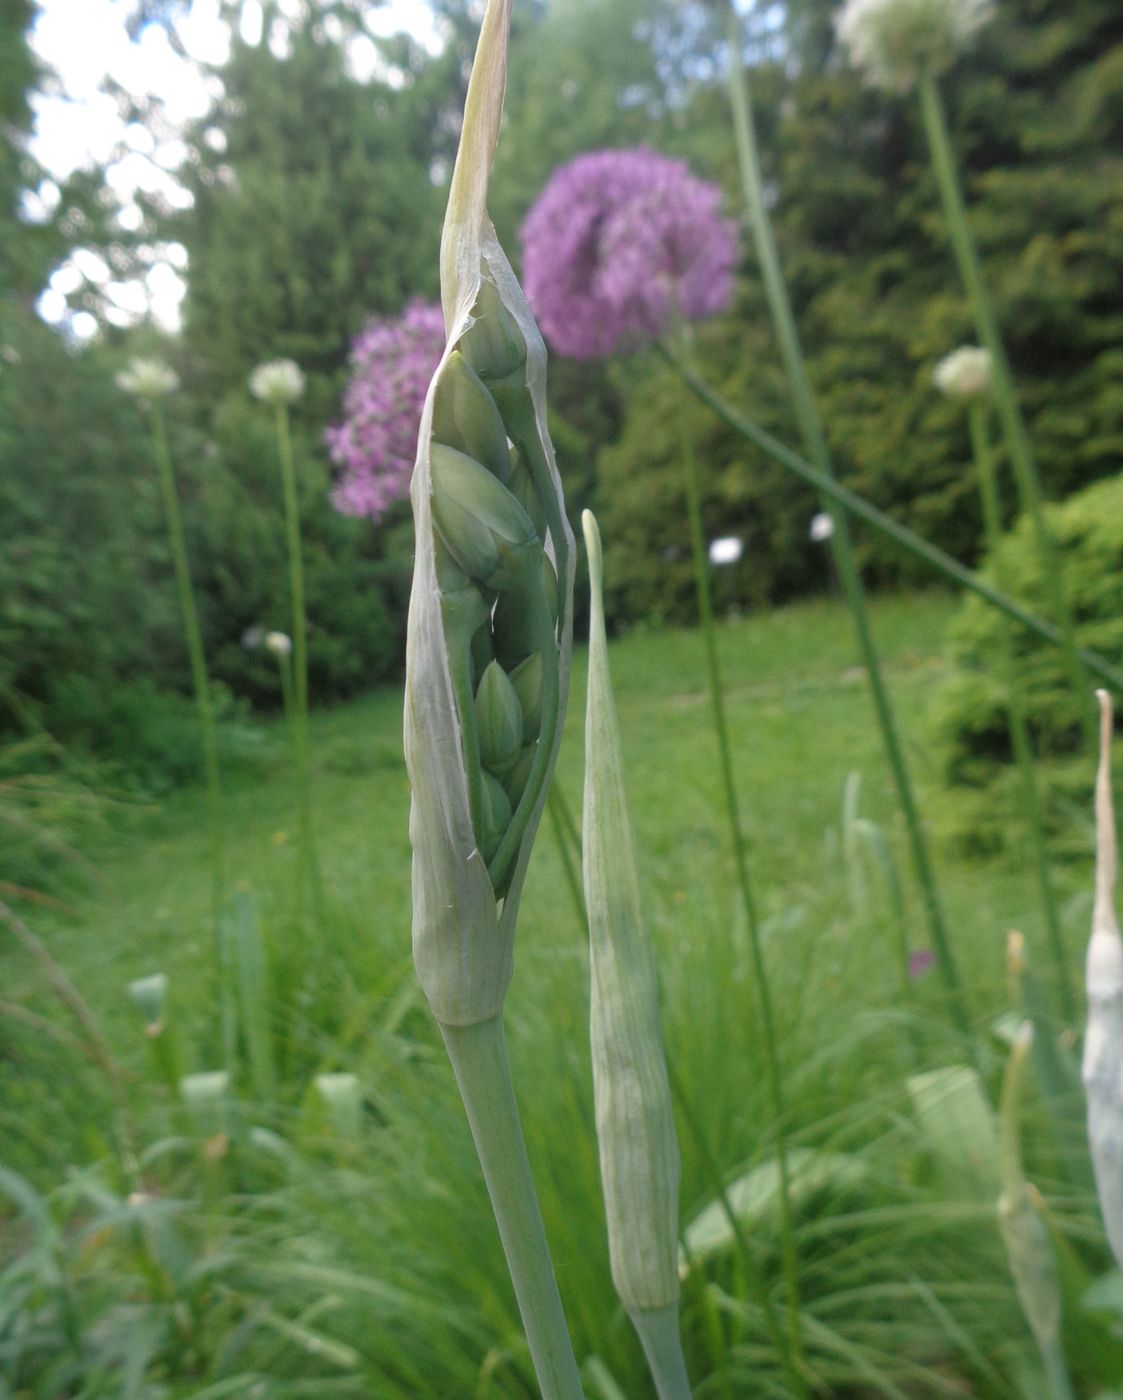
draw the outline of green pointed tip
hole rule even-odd
[[[441,538],[450,556],[470,578],[496,588],[508,587],[517,579],[528,546],[539,547],[533,523],[508,489],[485,467],[464,453],[440,443],[432,443],[430,454],[433,516]]]
[[[505,428],[494,401],[484,384],[458,349],[452,352],[442,369],[435,392],[432,431],[436,441],[458,449],[480,462],[506,484],[511,474],[511,460]]]
[[[475,708],[481,764],[494,773],[501,774],[516,762],[523,737],[523,714],[519,699],[511,679],[497,662],[492,661],[483,672],[475,697]]]
[[[582,511],[581,523],[586,546],[591,587],[595,596],[600,594],[603,581],[603,564],[601,539],[597,519],[590,510],[586,509]]]
[[[512,447],[510,453],[510,477],[508,483],[510,489],[531,518],[540,537],[544,539],[547,527],[545,511],[530,472],[522,460],[517,448]]]
[[[485,860],[490,860],[499,846],[511,820],[512,812],[510,800],[500,781],[492,774],[485,770],[482,776],[482,819],[481,847]]]
[[[148,1026],[157,1025],[163,1021],[168,983],[168,977],[162,973],[155,973],[128,983],[127,989],[128,995]]]

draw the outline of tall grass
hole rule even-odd
[[[148,1059],[148,1040],[124,994],[123,981],[161,965],[169,975],[167,1014],[186,1071],[205,1069],[213,1010],[192,974],[208,909],[206,807],[190,792],[172,803],[155,841],[121,852],[77,924],[55,914],[45,931],[90,1001],[127,1076],[145,1177],[139,1199],[88,1137],[81,1100],[97,1105],[106,1093],[78,1053],[26,1026],[5,1031],[21,1058],[0,1068],[9,1161],[26,1184],[7,1217],[0,1295],[35,1327],[2,1333],[9,1375],[86,1376],[90,1394],[114,1395],[123,1348],[176,1395],[481,1395],[523,1400],[535,1394],[531,1363],[461,1109],[399,934],[409,897],[404,839],[370,840],[370,790],[378,792],[379,830],[404,832],[405,798],[394,693],[312,720],[315,816],[328,853],[322,954],[325,1000],[309,1013],[281,1003],[267,1009],[277,1045],[300,1033],[272,1103],[240,1080],[230,1096],[225,1143],[191,1123]],[[753,792],[770,816],[756,842],[771,879],[760,912],[763,951],[785,1052],[795,1242],[801,1265],[801,1323],[812,1382],[836,1395],[1008,1397],[1031,1391],[1034,1358],[989,1200],[965,1163],[941,1157],[910,1101],[907,1076],[956,1063],[960,1052],[927,978],[901,1004],[899,968],[872,927],[894,917],[891,892],[871,881],[865,908],[852,901],[839,812],[849,771],[865,774],[864,816],[883,824],[893,811],[891,788],[860,687],[847,681],[848,644],[838,607],[816,603],[723,628],[730,743],[753,756]],[[743,1014],[754,980],[750,942],[724,843],[713,836],[724,798],[710,753],[695,634],[670,633],[614,643],[612,661],[638,833],[641,875],[661,972],[665,1040],[680,1096],[684,1229],[683,1332],[687,1361],[698,1395],[791,1395],[793,1385],[767,1316],[786,1308],[775,1156],[759,1021]],[[593,1129],[585,984],[585,938],[552,844],[540,842],[527,888],[517,976],[507,1002],[507,1034],[532,1169],[587,1396],[651,1396],[643,1356],[610,1285]],[[1016,861],[950,862],[949,916],[965,929],[964,970],[987,1017],[1006,1008],[1002,931],[1033,903]],[[250,870],[267,949],[289,916],[285,853],[270,840],[293,789],[289,771],[228,784],[231,867]],[[877,601],[873,609],[905,721],[922,715],[948,604],[932,599]],[[1032,1114],[1026,1124],[1027,1173],[1040,1184],[1062,1236],[1093,1269],[1104,1261],[1090,1197],[1065,1179]],[[356,1074],[362,1089],[358,1119],[324,1114],[314,1079],[327,1070]],[[1072,1354],[1078,1387],[1107,1373],[1103,1350]],[[51,1011],[33,965],[15,964],[32,1010]],[[560,762],[568,791],[580,762],[577,714]],[[743,1244],[720,1213],[720,1185],[738,1205]],[[1060,870],[1062,908],[1084,887],[1084,872]],[[386,751],[379,765],[359,772],[354,755]],[[49,1079],[81,1093],[34,1094]],[[86,931],[117,929],[112,949]]]

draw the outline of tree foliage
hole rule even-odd
[[[106,328],[99,344],[79,352],[34,320],[31,303],[66,244],[102,245],[116,276],[173,240],[189,254],[183,336],[165,346],[185,385],[173,408],[173,438],[209,657],[231,694],[258,704],[278,698],[267,660],[240,645],[249,626],[287,626],[279,493],[268,418],[247,400],[246,376],[259,360],[291,355],[307,372],[308,392],[296,411],[308,561],[314,693],[330,698],[396,673],[410,539],[404,512],[380,528],[332,512],[323,427],[338,415],[350,339],[371,313],[396,314],[411,295],[434,296],[440,217],[476,22],[467,0],[441,0],[448,43],[435,57],[404,38],[381,43],[379,69],[363,82],[350,70],[346,44],[362,25],[363,7],[346,0],[310,0],[297,20],[268,5],[265,40],[234,39],[229,62],[209,76],[221,98],[189,136],[181,177],[192,198],[178,211],[151,199],[135,236],[100,223],[106,207],[91,176],[64,192],[56,219],[34,227],[20,215],[22,191],[38,181],[25,153],[28,87],[38,79],[25,36],[31,8],[23,0],[4,9],[0,213],[4,252],[0,380],[0,456],[3,679],[79,730],[115,691],[145,682],[171,694],[189,692],[143,423],[111,383],[127,354],[152,347],[152,331]],[[769,10],[746,24],[746,54],[780,250],[837,469],[847,483],[969,563],[980,536],[964,423],[930,384],[935,361],[971,335],[913,105],[867,90],[834,52],[829,0],[792,0],[782,30]],[[976,229],[1050,493],[1055,499],[1117,469],[1123,450],[1123,80],[1123,17],[1114,1],[1006,0],[975,52],[949,75],[945,87]],[[723,185],[731,213],[741,208],[723,72],[723,4],[666,0],[556,0],[517,9],[506,120],[492,186],[491,214],[515,258],[523,215],[555,166],[588,149],[651,144]],[[572,511],[596,504],[605,529],[611,607],[617,622],[690,618],[693,606],[680,478],[681,398],[676,375],[654,354],[580,364],[553,357],[549,380],[555,435]],[[721,577],[722,604],[756,605],[826,585],[826,553],[806,538],[815,496],[694,404],[689,410],[705,487],[707,532],[744,538],[745,560]],[[698,329],[698,363],[726,396],[788,442],[798,440],[747,235],[735,308]],[[865,531],[857,540],[871,582],[910,580],[915,567]],[[141,19],[174,27],[182,5],[149,6]],[[133,115],[158,124],[157,105]]]
[[[760,61],[750,75],[781,255],[799,320],[814,388],[839,473],[848,484],[950,551],[972,562],[980,544],[975,492],[963,420],[932,390],[931,369],[944,352],[973,337],[968,309],[953,268],[916,112],[910,104],[869,90],[831,54],[821,55],[824,29],[811,6],[797,9],[793,39],[804,48],[794,79],[788,62]],[[1120,386],[1121,235],[1123,14],[1110,2],[1071,8],[1049,0],[1010,0],[973,55],[947,81],[955,141],[965,167],[971,215],[1030,420],[1047,491],[1055,498],[1118,468],[1123,449],[1123,393]],[[598,459],[605,538],[632,541],[618,549],[619,601],[630,615],[686,616],[690,606],[685,569],[656,570],[651,558],[680,551],[685,541],[676,486],[679,444],[674,414],[652,410],[674,394],[673,377],[663,371],[630,399],[621,435]],[[713,534],[742,534],[753,555],[741,596],[783,598],[823,577],[805,539],[813,501],[698,411],[708,478],[707,524]],[[715,327],[705,335],[703,365],[729,398],[792,443],[799,442],[785,399],[749,248],[737,325]],[[736,208],[737,180],[723,92],[704,85],[674,135],[700,171],[722,179]],[[869,572],[882,581],[912,577],[910,566],[879,540],[860,540]],[[650,489],[627,488],[642,476]]]

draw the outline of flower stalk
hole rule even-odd
[[[713,730],[718,748],[720,778],[739,891],[748,931],[760,1010],[769,1098],[773,1116],[780,1187],[781,1249],[786,1295],[787,1337],[795,1371],[799,1370],[802,1351],[798,1270],[786,1137],[786,1110],[774,1009],[738,799],[725,711],[724,694],[714,621],[701,499],[689,399],[685,380],[681,385],[679,408],[682,467],[700,626],[705,651]],[[680,322],[676,361],[689,366],[688,328]]]
[[[229,947],[223,923],[225,895],[224,825],[214,712],[198,614],[195,604],[174,470],[170,453],[160,397],[148,399],[152,438],[187,647],[204,752],[210,849],[212,924],[220,1010],[223,1065],[232,1073],[237,1055],[237,1030]]]
[[[468,1118],[518,1302],[543,1400],[581,1400],[582,1389],[569,1339],[534,1187],[511,1079],[501,1021],[497,1017],[469,1026],[440,1026]]]
[[[822,508],[829,513],[834,527],[829,538],[834,562],[854,624],[874,708],[908,836],[913,865],[923,900],[932,944],[957,1026],[965,1035],[970,1033],[970,1019],[917,803],[868,616],[863,585],[853,558],[848,517],[837,499],[823,493]],[[811,389],[798,332],[764,199],[760,159],[747,81],[742,62],[739,16],[731,1],[728,19],[729,52],[729,88],[743,192],[765,291],[805,452],[818,471],[829,478],[834,475],[830,452]]]
[[[1059,627],[1068,674],[1076,698],[1088,752],[1095,751],[1095,727],[1086,703],[1087,679],[1076,639],[1072,612],[1067,599],[1056,547],[1045,519],[1039,473],[1013,381],[1009,362],[968,220],[955,164],[939,87],[932,71],[926,66],[920,69],[917,86],[922,118],[954,257],[970,302],[979,344],[990,352],[993,398],[1023,509],[1030,517],[1034,530],[1040,566],[1051,601],[1052,614]]]
[[[408,628],[404,742],[412,790],[410,834],[413,851],[413,953],[418,977],[446,1044],[486,1181],[540,1385],[545,1400],[580,1400],[582,1393],[529,1169],[503,1040],[501,1012],[513,969],[514,936],[523,881],[560,743],[569,673],[574,549],[546,424],[544,344],[486,212],[487,185],[502,113],[511,0],[488,0],[469,86],[441,244],[441,287],[447,341],[422,411],[411,489],[416,545]]]
[[[1064,947],[1048,853],[1030,735],[1015,668],[1013,646],[1007,619],[1000,616],[998,664],[1011,744],[1020,776],[1026,823],[1033,851],[1035,872],[1064,1016],[1071,1021],[1075,1015],[1075,1000]],[[968,422],[982,506],[985,538],[998,581],[1002,584],[1001,565],[1002,516],[996,472],[987,429],[987,401],[976,395],[968,403]]]
[[[292,627],[292,706],[291,725],[297,792],[297,825],[299,849],[296,878],[296,919],[299,938],[303,935],[307,909],[307,886],[310,878],[315,881],[315,867],[310,794],[308,738],[308,656],[302,537],[298,492],[292,449],[288,402],[280,398],[274,404],[274,410],[286,528]],[[278,657],[283,669],[286,659]]]
[[[839,504],[852,516],[864,522],[933,569],[939,576],[975,594],[1050,645],[1064,646],[1064,635],[1054,623],[1039,616],[970,569],[839,482],[826,475],[728,402],[665,342],[658,343],[660,351],[676,369],[695,396],[732,429],[794,475]],[[1078,648],[1079,661],[1091,674],[1117,688],[1123,689],[1123,671],[1099,654],[1085,648]]]

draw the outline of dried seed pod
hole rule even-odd
[[[1096,781],[1095,806],[1097,840],[1096,879],[1091,938],[1087,956],[1086,976],[1088,1013],[1082,1068],[1087,1102],[1088,1135],[1098,1195],[1108,1239],[1117,1262],[1123,1268],[1123,946],[1113,904],[1116,873],[1116,840],[1111,787],[1110,754],[1112,735],[1112,705],[1107,691],[1096,691],[1101,713],[1100,754]]]
[[[414,956],[418,974],[435,1016],[446,1025],[470,1026],[499,1012],[512,970],[513,937],[522,883],[559,743],[568,683],[574,550],[546,424],[544,344],[485,211],[487,183],[502,110],[510,0],[494,0],[488,8],[469,91],[441,245],[441,291],[448,341],[423,410],[412,488],[416,546],[407,646],[405,749],[412,787],[410,831],[413,848]],[[489,634],[495,596],[517,598],[542,666],[540,742],[519,754],[504,789],[480,763],[473,675],[480,679],[498,650]],[[468,367],[483,383],[527,476],[514,495],[503,485],[496,424]],[[476,590],[449,605],[437,562],[444,551]],[[543,561],[552,561],[548,584],[543,584]],[[504,815],[495,788],[511,810]],[[458,442],[442,443],[437,430]],[[507,818],[500,834],[497,813]]]

